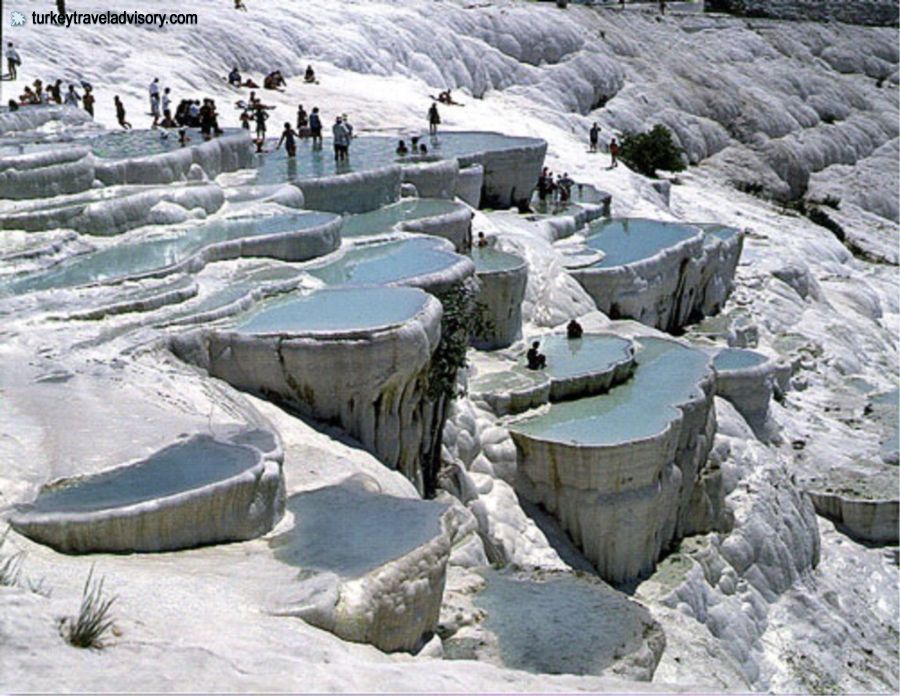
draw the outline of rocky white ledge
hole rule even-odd
[[[714,373],[706,354],[665,339],[639,338],[635,377],[604,395],[555,404],[539,415],[519,417],[508,426],[518,452],[516,488],[527,499],[542,505],[554,515],[606,581],[626,582],[649,573],[665,548],[682,536],[716,527],[721,513],[721,474],[706,463],[715,430]]]
[[[19,506],[9,518],[14,530],[65,553],[113,552],[118,553],[171,551],[202,545],[252,539],[269,531],[283,514],[284,484],[281,469],[282,451],[272,434],[240,434],[225,442],[201,434],[170,446],[141,461],[85,477],[57,481],[43,488],[32,504]]]
[[[368,489],[365,484],[352,480],[339,484],[290,496],[286,507],[293,516],[293,527],[269,541],[276,558],[300,569],[295,585],[275,588],[269,611],[275,615],[296,616],[345,640],[371,644],[386,652],[419,650],[437,629],[446,576],[446,570],[455,532],[455,518],[446,505],[430,501],[393,497]]]
[[[197,329],[171,338],[175,353],[236,387],[282,404],[306,416],[341,427],[388,466],[399,470],[423,491],[422,453],[429,447],[431,408],[425,396],[427,370],[440,338],[442,309],[438,300],[415,288],[364,287],[328,289],[305,295],[293,295],[256,307],[241,319],[221,327]]]
[[[528,266],[523,258],[488,247],[475,247],[471,252],[480,286],[478,305],[481,316],[482,331],[473,338],[472,345],[483,350],[492,350],[508,347],[521,337],[522,329],[522,304],[525,294],[528,276]]]

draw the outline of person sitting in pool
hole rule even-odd
[[[310,83],[314,84],[318,82],[316,78],[315,73],[311,65],[308,65],[305,72],[304,76],[304,80],[306,83]]]
[[[411,139],[411,148],[414,153],[418,151],[419,147],[419,143],[420,137],[418,136],[412,136]]]
[[[539,341],[534,341],[531,346],[526,355],[528,369],[533,370],[540,370],[546,368],[546,356],[539,351],[540,343]]]
[[[300,136],[294,131],[289,122],[286,122],[280,139],[275,149],[279,149],[283,143],[284,143],[288,158],[292,158],[296,156],[296,138]]]
[[[404,140],[399,140],[398,147],[397,145],[396,152],[397,156],[401,157],[405,157],[409,154],[409,150]]]
[[[237,67],[234,67],[232,71],[228,74],[228,81],[230,85],[236,87],[240,87],[242,83],[242,78],[240,73]]]
[[[477,247],[482,248],[488,247],[489,243],[484,233],[485,232],[479,232],[476,244]]]
[[[8,103],[8,108],[9,112],[14,112],[16,111],[20,108],[18,103],[13,99],[10,99]]]
[[[419,145],[419,154],[423,156],[427,155],[428,154],[428,150],[427,146],[423,143]]]
[[[582,338],[583,334],[583,328],[577,320],[573,318],[567,325],[567,338],[570,340],[578,339]]]

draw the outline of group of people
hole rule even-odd
[[[10,109],[15,110],[12,106],[39,105],[60,104],[77,107],[81,106],[93,116],[94,98],[91,85],[83,80],[80,84],[85,93],[82,97],[74,84],[68,84],[64,91],[62,80],[58,79],[54,82],[48,82],[46,86],[40,79],[36,79],[31,86],[26,85],[18,100],[10,100]]]
[[[552,171],[548,168],[544,166],[538,179],[537,188],[539,200],[543,203],[550,201],[561,203],[568,203],[571,199],[571,192],[575,182],[567,172],[561,175],[557,175],[555,179]]]
[[[599,151],[599,141],[601,129],[600,125],[595,121],[589,131],[589,149],[591,153],[595,153]],[[610,141],[609,146],[609,151],[611,159],[610,169],[618,167],[618,159],[620,146],[618,142],[614,136]]]
[[[540,351],[540,341],[534,340],[526,354],[526,364],[528,369],[533,370],[541,370],[547,368],[547,356]],[[567,325],[567,339],[571,341],[581,339],[584,332],[582,325],[577,320],[572,318]]]
[[[398,157],[427,156],[428,154],[428,148],[424,143],[420,143],[420,136],[412,136],[410,139],[410,145],[407,146],[406,141],[402,139],[398,141],[398,144],[395,153]]]

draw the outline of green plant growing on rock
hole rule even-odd
[[[0,555],[0,586],[16,586],[21,576],[21,566],[24,559],[24,552],[21,551],[8,556]],[[7,528],[0,537],[0,552],[7,539],[9,528]]]
[[[432,414],[427,448],[423,456],[423,472],[426,497],[432,497],[436,491],[437,474],[440,468],[440,456],[443,428],[450,403],[457,395],[457,374],[459,369],[465,367],[468,347],[472,336],[488,329],[477,300],[477,285],[470,280],[454,284],[448,289],[435,295],[443,307],[440,343],[432,356],[427,379],[426,397],[432,404]]]
[[[71,645],[78,648],[101,649],[105,646],[102,640],[105,634],[113,628],[113,620],[111,616],[111,608],[117,597],[105,597],[103,592],[104,578],[95,581],[93,576],[94,570],[92,566],[84,585],[81,604],[77,617],[68,617],[62,620],[60,628],[66,641]]]
[[[658,170],[675,172],[685,170],[683,152],[674,142],[671,131],[660,123],[647,132],[635,134],[626,134],[621,138],[619,158],[634,170],[654,179]]]

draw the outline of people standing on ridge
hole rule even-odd
[[[131,129],[132,127],[130,123],[126,119],[126,114],[124,106],[118,95],[115,94],[114,101],[116,112],[117,120],[120,126],[124,129]]]
[[[165,119],[171,120],[171,105],[170,88],[166,87],[163,91],[160,108],[161,115]]]
[[[302,104],[299,104],[297,114],[297,124],[298,138],[301,132],[308,127],[309,121],[308,115],[304,108]]]
[[[53,101],[57,104],[62,104],[62,92],[61,90],[62,80],[58,78],[55,82],[48,87],[48,91]]]
[[[13,42],[8,42],[7,46],[6,57],[9,76],[9,80],[17,80],[17,69],[21,64],[21,57],[15,48]]]
[[[594,122],[589,132],[590,152],[594,153],[597,152],[599,144],[599,136],[601,128],[597,122]]]
[[[318,107],[314,107],[310,115],[309,120],[310,133],[312,140],[312,144],[314,148],[322,148],[322,132],[323,126]]]
[[[616,138],[612,138],[609,146],[609,150],[611,158],[610,169],[618,167],[618,157],[620,149],[619,143],[617,142]]]
[[[95,99],[93,95],[91,87],[85,87],[85,92],[82,101],[82,106],[87,113],[93,118],[94,116],[94,107]]]
[[[68,106],[78,107],[81,100],[81,96],[75,91],[75,87],[73,84],[69,84],[67,93],[65,94],[64,104]]]
[[[158,119],[159,115],[159,102],[160,96],[159,77],[153,79],[153,80],[148,87],[150,110],[149,115],[154,116],[154,119]]]
[[[337,116],[334,124],[332,128],[334,153],[336,162],[343,162],[348,160],[349,152],[350,132],[345,125],[341,116]]]
[[[540,345],[540,341],[534,341],[526,354],[527,366],[529,370],[538,370],[546,368],[547,363],[545,355],[541,353],[539,349]]]
[[[275,149],[279,149],[283,142],[288,157],[293,159],[296,155],[296,138],[300,136],[294,131],[289,122],[285,122],[282,134]]]
[[[433,101],[428,111],[429,132],[432,136],[437,134],[439,125],[441,121],[436,102]]]
[[[660,14],[664,15],[666,11],[666,0],[659,0],[659,6]]]
[[[569,340],[573,340],[582,338],[583,334],[583,328],[577,320],[573,318],[567,325],[567,337]]]

